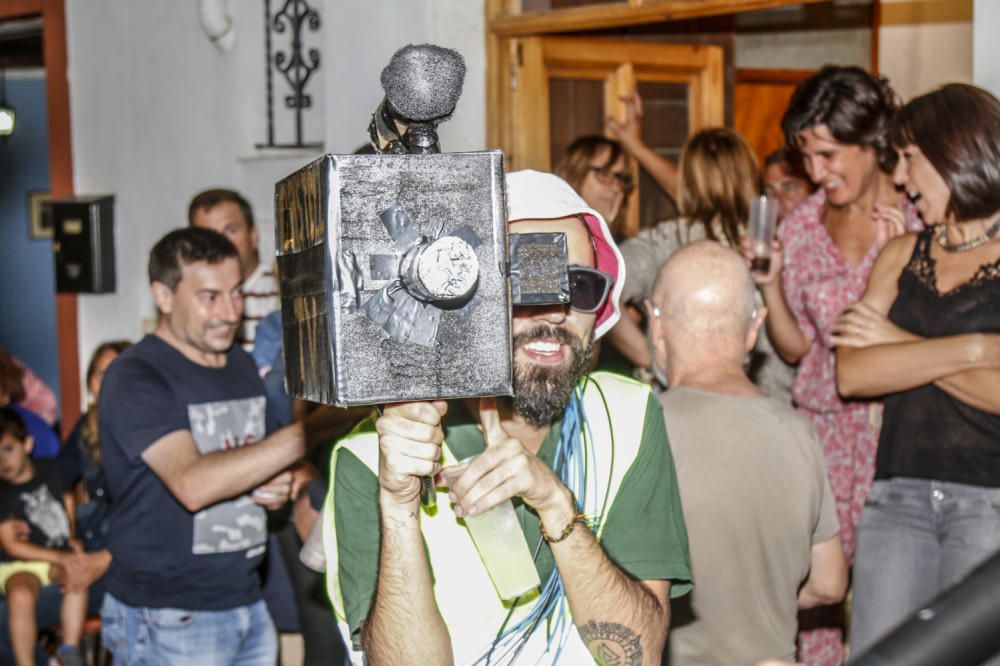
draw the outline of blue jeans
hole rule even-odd
[[[277,662],[278,648],[277,635],[272,621],[262,600],[250,605],[221,611],[201,611],[166,608],[131,607],[106,593],[102,608],[102,640],[118,665],[186,666],[191,664],[249,666],[273,666]]]
[[[937,595],[953,585],[1000,548],[1000,489],[908,478],[877,480],[860,517],[854,566],[854,594],[850,638],[852,656],[859,656],[897,625]]]

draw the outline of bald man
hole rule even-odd
[[[754,345],[767,310],[756,306],[753,282],[741,256],[716,242],[702,241],[681,249],[664,265],[658,277],[649,308],[655,357],[669,378],[670,390],[660,396],[675,460],[684,516],[688,527],[693,577],[698,581],[687,603],[671,605],[670,664],[750,664],[766,658],[794,659],[798,609],[836,603],[844,597],[848,574],[839,542],[837,518],[820,448],[810,425],[791,408],[770,400],[750,382],[743,369],[743,360]]]

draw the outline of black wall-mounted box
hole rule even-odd
[[[114,238],[114,197],[110,195],[98,196],[82,196],[54,199],[50,203],[54,234],[53,250],[55,254],[56,290],[61,293],[114,293],[116,285]]]

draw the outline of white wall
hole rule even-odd
[[[975,0],[974,6],[973,51],[973,80],[976,84],[987,88],[995,95],[1000,96],[1000,3],[996,0]]]
[[[325,45],[331,67],[327,97],[327,129],[328,147],[331,152],[349,152],[367,140],[367,129],[372,113],[383,98],[379,75],[394,51],[406,44],[432,43],[458,50],[465,57],[467,74],[463,93],[453,118],[441,126],[440,135],[443,149],[447,151],[481,150],[485,143],[485,13],[483,0],[405,0],[346,3],[328,0],[328,12],[336,14],[337,20],[328,22]]]
[[[973,74],[973,25],[972,20],[973,0],[882,0],[882,23],[880,28],[879,71],[889,79],[897,93],[905,101],[949,82],[971,82]],[[987,0],[995,8],[999,3],[994,0]],[[994,28],[993,41],[997,37]]]
[[[818,69],[826,64],[851,65],[869,68],[871,60],[871,31],[868,7],[855,3],[827,3],[816,5],[787,5],[773,9],[739,14],[734,16],[733,63],[736,68],[765,69]]]
[[[199,26],[197,1],[167,0],[67,0],[67,32],[75,189],[80,194],[115,193],[118,292],[110,295],[82,295],[79,300],[79,350],[83,365],[100,341],[122,337],[138,339],[144,325],[155,313],[147,290],[146,265],[149,249],[166,231],[186,224],[186,206],[193,193],[210,186],[234,187],[251,199],[261,231],[264,261],[273,250],[273,183],[319,155],[320,150],[275,154],[253,148],[265,139],[263,15],[261,0],[229,2],[237,32],[234,49],[224,54],[211,45]],[[482,0],[379,0],[375,2],[312,1],[321,13],[321,34],[310,37],[321,50],[322,64],[309,88],[316,109],[305,139],[325,141],[326,152],[348,152],[365,140],[369,117],[382,95],[377,76],[395,49],[407,43],[434,42],[459,49],[466,56],[469,73],[458,112],[441,133],[446,150],[479,150],[485,141],[485,44]]]
[[[871,28],[852,28],[836,30],[792,30],[777,32],[755,32],[735,35],[733,48],[734,64],[737,68],[782,69],[818,69],[827,64],[851,65],[869,68],[871,60]]]

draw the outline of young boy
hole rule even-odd
[[[51,565],[63,565],[73,550],[80,550],[79,542],[72,538],[74,513],[72,496],[64,486],[57,463],[51,460],[34,460],[30,457],[33,441],[22,418],[13,408],[0,406],[0,537],[0,585],[7,596],[9,632],[17,666],[34,664],[37,633],[35,612],[40,589],[50,583],[49,570]],[[86,614],[88,590],[64,590],[61,608],[63,643],[57,655],[61,664],[72,666],[84,663],[78,647]]]

